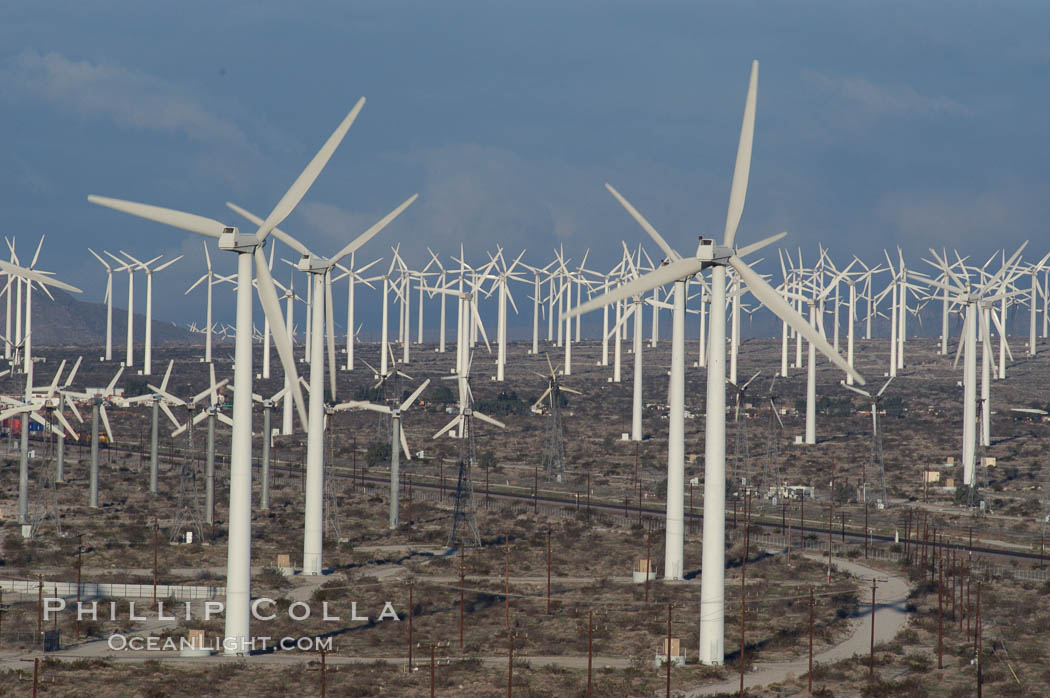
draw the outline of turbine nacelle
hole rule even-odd
[[[717,264],[725,265],[730,257],[734,254],[734,250],[723,245],[717,245],[713,239],[704,238],[700,238],[697,250],[696,258],[702,261]]]
[[[217,244],[220,250],[237,252],[242,253],[252,253],[261,243],[256,235],[241,232],[238,228],[226,226],[223,230],[218,239]]]
[[[321,274],[325,273],[331,269],[332,265],[331,261],[322,256],[313,254],[304,254],[294,267],[303,273]]]

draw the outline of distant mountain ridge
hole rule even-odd
[[[71,294],[53,289],[54,302],[38,289],[34,289],[32,300],[32,342],[33,346],[58,345],[104,345],[106,338],[106,304],[79,300]],[[173,323],[160,321],[153,317],[152,341],[157,344],[203,344],[203,337]],[[113,308],[113,335],[114,353],[126,346],[127,309]],[[134,336],[136,345],[144,343],[146,319],[144,315],[136,313],[134,317]],[[0,302],[0,334],[6,325],[6,302]]]

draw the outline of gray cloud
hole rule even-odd
[[[6,60],[0,71],[0,85],[9,99],[13,96],[35,98],[83,116],[108,120],[119,125],[145,131],[180,133],[196,141],[221,143],[249,148],[248,138],[236,125],[212,112],[186,89],[164,79],[110,62],[93,63],[85,60],[73,60],[58,52],[40,53],[32,49]]]
[[[809,77],[817,86],[862,109],[870,115],[935,117],[940,116],[966,116],[972,113],[968,107],[949,97],[942,95],[924,95],[911,86],[900,84],[881,84],[874,82],[863,76],[830,76],[813,74]]]

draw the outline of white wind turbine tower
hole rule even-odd
[[[439,340],[435,352],[440,353],[445,353],[446,349],[446,332],[447,328],[446,315],[446,299],[445,294],[439,294],[440,306]],[[440,261],[439,257],[427,246],[427,250],[431,257],[431,261],[436,264],[439,270],[434,286],[440,288],[446,287],[447,283],[447,271]],[[429,292],[432,298],[434,294],[433,288],[429,288]]]
[[[390,530],[395,530],[400,525],[399,514],[400,495],[399,490],[399,454],[403,450],[406,460],[411,460],[411,453],[401,423],[402,416],[416,401],[431,381],[427,378],[407,399],[393,408],[387,405],[373,403],[365,401],[350,401],[336,405],[332,408],[333,412],[351,409],[363,409],[391,415],[392,434],[391,439],[390,497],[388,524]]]
[[[969,271],[962,264],[957,272],[931,248],[930,253],[935,261],[929,262],[947,275],[944,283],[932,280],[925,281],[932,286],[948,289],[953,295],[953,301],[963,306],[965,310],[962,332],[954,363],[957,367],[961,354],[964,360],[963,383],[964,390],[963,409],[963,434],[962,453],[963,483],[967,488],[975,485],[976,463],[977,385],[977,338],[979,330],[984,342],[986,355],[990,350],[991,344],[984,314],[980,308],[999,299],[995,291],[1026,245],[1026,240],[996,274],[986,281],[975,284],[971,282]],[[998,323],[998,317],[992,313],[991,319]]]
[[[16,275],[15,283],[18,301],[18,306],[16,310],[16,348],[19,344],[23,345],[23,373],[29,373],[32,360],[31,344],[32,340],[32,281],[24,276]],[[34,270],[40,254],[44,238],[42,234],[29,267],[17,267],[29,271]],[[7,243],[11,251],[13,261],[12,268],[19,264],[18,258],[14,250],[13,241],[8,239]],[[25,319],[24,332],[22,332],[22,283],[25,283],[25,298],[24,313]],[[41,285],[42,290],[53,300],[50,293],[45,286]],[[40,274],[46,279],[51,272],[44,272]]]
[[[478,295],[484,281],[490,277],[489,273],[495,264],[493,258],[479,271],[471,268],[466,264],[461,247],[461,257],[452,259],[460,264],[459,276],[455,283],[455,288],[449,286],[433,289],[437,292],[458,297],[457,328],[457,350],[454,374],[464,373],[470,355],[471,335],[475,332],[479,332],[490,354],[491,348],[477,307]],[[468,270],[470,274],[470,279],[466,279]]]
[[[295,377],[290,383],[301,422],[305,425],[307,420],[290,341],[286,333],[277,330],[282,320],[279,303],[269,270],[264,248],[267,237],[294,209],[318,176],[350,127],[364,103],[362,97],[329,138],[254,234],[242,233],[235,228],[205,217],[148,205],[93,196],[88,198],[92,202],[217,239],[220,249],[237,253],[237,298],[233,422],[230,465],[230,495],[227,568],[227,597],[224,650],[227,655],[245,655],[250,647],[251,557],[251,508],[252,326],[252,272],[253,262],[259,279],[258,292],[265,313],[270,317],[275,341],[286,375]]]
[[[134,273],[137,266],[141,265],[142,262],[123,260],[108,252],[104,253],[119,264],[123,264],[122,269],[128,271],[128,300],[127,315],[126,338],[126,356],[123,365],[127,368],[131,368],[133,363],[134,289]],[[151,264],[162,256],[158,255],[146,263]]]
[[[386,273],[380,277],[383,283],[381,294],[380,370],[383,375],[387,374],[388,362],[389,332],[389,296],[391,291],[398,293],[398,289],[392,278],[395,267],[398,263],[399,259],[398,251],[399,245],[392,247],[393,254],[391,262]]]
[[[533,302],[532,325],[532,345],[528,353],[532,355],[538,354],[539,346],[539,325],[541,310],[545,301],[542,295],[541,286],[542,288],[541,274],[547,274],[550,276],[549,268],[556,262],[552,262],[544,267],[536,267],[523,263],[522,266],[533,274],[534,278],[533,283],[533,295],[530,297]]]
[[[162,264],[155,268],[151,268],[151,264],[160,257],[155,258],[149,262],[142,262],[126,252],[121,251],[121,253],[141,268],[146,275],[146,304],[144,350],[144,355],[142,375],[151,375],[152,331],[152,296],[153,274],[163,270],[181,259],[182,254]],[[129,331],[129,340],[131,335]]]
[[[502,383],[504,379],[507,349],[507,301],[509,300],[516,314],[518,310],[508,285],[510,280],[523,281],[521,277],[515,276],[514,272],[526,250],[523,250],[508,268],[501,247],[495,256],[491,257],[494,262],[498,260],[503,269],[497,273],[487,295],[498,289],[497,340],[497,373],[494,380]]]
[[[25,332],[22,338],[24,346],[24,364],[23,371],[30,374],[32,368],[31,336],[32,332],[32,289],[35,282],[48,297],[54,300],[48,288],[50,286],[74,293],[82,293],[80,289],[55,279],[51,276],[52,272],[44,272],[33,268],[37,260],[40,249],[39,244],[30,267],[23,267],[0,260],[0,273],[5,273],[11,276],[19,289],[24,282],[26,290],[24,298],[25,304]]]
[[[603,315],[602,324],[602,352],[600,361],[596,364],[599,366],[609,366],[609,340],[610,336],[609,317],[609,306],[603,306],[602,311]],[[625,261],[623,259],[607,273],[599,274],[602,291],[603,294],[609,292],[611,280],[623,267]],[[594,296],[589,287],[588,292],[588,299]],[[617,332],[617,339],[620,337]]]
[[[756,60],[752,68],[728,211],[723,245],[715,245],[714,241],[701,239],[694,257],[679,258],[640,278],[624,285],[606,295],[573,309],[573,313],[587,312],[608,303],[691,277],[705,267],[712,267],[712,298],[707,381],[703,547],[700,626],[700,660],[706,664],[720,664],[724,661],[725,479],[725,352],[726,266],[732,266],[750,288],[753,295],[779,316],[786,319],[843,370],[852,371],[823,338],[772,288],[740,258],[743,254],[752,252],[769,243],[764,241],[743,248],[738,252],[734,249],[735,235],[743,210],[750,162],[754,120],[758,65]],[[672,410],[678,415],[684,413],[684,336],[672,344]],[[668,499],[682,500],[684,469],[673,473],[671,461],[668,475]],[[684,332],[684,293],[676,292],[674,307],[676,336]],[[681,528],[681,518],[677,522],[667,521],[667,536],[671,538],[674,526]],[[661,247],[677,256],[664,242]],[[863,379],[854,372],[855,379],[863,385]]]
[[[632,426],[630,436],[630,441],[639,442],[643,439],[642,426],[642,409],[644,354],[643,325],[642,320],[644,299],[641,292],[630,297],[631,304],[623,308],[619,319],[611,331],[617,334],[617,340],[614,349],[614,371],[613,382],[619,382],[620,354],[620,346],[619,333],[630,317],[633,331],[633,380],[632,403]],[[639,272],[632,255],[628,254],[626,259],[630,274],[624,275],[625,279],[638,280]],[[618,307],[620,301],[627,301],[626,297],[618,300]]]
[[[824,302],[831,291],[844,272],[833,277],[833,282],[822,287],[824,271],[823,256],[814,269],[811,284],[811,295],[803,300],[809,305],[809,323],[812,328],[825,342],[823,325],[824,309]],[[805,431],[804,444],[809,445],[816,445],[816,353],[817,345],[810,341],[808,347],[806,408]],[[840,358],[837,352],[832,349],[834,357]],[[846,366],[851,368],[848,362],[844,362]]]
[[[847,318],[847,352],[846,359],[848,364],[852,367],[854,366],[855,340],[855,331],[857,296],[857,284],[866,278],[870,278],[870,274],[882,268],[878,266],[873,270],[850,272],[845,273],[842,278],[849,288],[847,306],[848,313]],[[847,374],[846,383],[852,387],[853,381],[852,375]],[[854,262],[863,265],[860,259],[854,256]]]
[[[1026,271],[1030,276],[1029,315],[1029,330],[1028,355],[1032,357],[1036,356],[1037,334],[1037,319],[1039,298],[1046,295],[1046,289],[1042,288],[1038,279],[1039,272],[1043,270],[1046,263],[1050,258],[1050,252],[1038,262],[1027,267]]]
[[[295,238],[275,226],[273,231],[280,239],[302,255],[295,268],[311,276],[313,293],[309,395],[308,432],[307,437],[303,566],[303,575],[322,575],[325,409],[324,400],[325,346],[329,371],[329,388],[332,400],[336,398],[336,364],[331,277],[332,270],[339,261],[359,248],[382,230],[419,197],[414,194],[404,202],[329,258],[315,254]],[[231,208],[247,218],[252,224],[262,225],[263,219],[241,208],[228,204]]]
[[[362,283],[373,289],[375,288],[370,282],[379,278],[365,278],[361,274],[382,260],[379,258],[361,267],[355,267],[355,254],[351,253],[348,266],[336,265],[343,273],[332,281],[335,282],[347,277],[348,281],[347,320],[346,346],[345,350],[346,356],[345,370],[350,371],[354,370],[354,345],[357,341],[355,330],[355,292],[357,283]]]
[[[113,303],[113,274],[115,269],[91,248],[88,248],[89,252],[105,267],[107,275],[105,298],[105,302],[107,306],[106,340],[105,361],[112,361]]]
[[[207,271],[185,291],[184,295],[188,294],[202,282],[206,282],[206,319],[204,331],[205,335],[205,354],[204,361],[211,364],[212,358],[213,310],[212,312],[213,288],[215,281],[215,276],[213,270],[207,243],[203,243],[206,263]]]

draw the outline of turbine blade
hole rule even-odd
[[[158,403],[160,408],[175,427],[179,427],[179,423],[174,415],[171,410],[163,400]]]
[[[411,460],[411,454],[409,449],[405,432],[404,428],[402,424],[399,430],[400,442],[400,447],[402,448],[406,458],[406,460]]]
[[[290,339],[285,331],[285,322],[271,277],[264,251],[261,246],[255,248],[254,256],[255,260],[258,295],[266,316],[270,322],[272,336],[288,381],[292,388],[292,394],[304,431],[307,431],[307,419],[302,392],[299,386],[294,357]]]
[[[361,97],[295,181],[258,229],[257,234],[260,241],[265,239],[274,227],[278,226],[294,209],[315,181],[339,145],[365,103],[365,98]]]
[[[447,424],[440,430],[434,434],[432,438],[436,439],[443,435],[459,424],[462,419],[462,416],[458,415]]]
[[[800,333],[834,364],[853,377],[855,381],[864,386],[865,381],[861,375],[842,358],[811,324],[802,318],[787,301],[744,262],[734,255],[729,258],[729,263],[751,290],[752,294],[770,310]]]
[[[606,188],[619,202],[661,249],[670,261],[679,261],[681,257],[665,240],[646,218],[614,188],[609,183],[605,183]]]
[[[396,218],[410,205],[418,198],[418,194],[414,194],[360,235],[336,254],[331,260],[333,263],[337,262],[347,255],[353,253],[377,234]]]
[[[474,417],[497,427],[501,428],[505,428],[505,424],[493,418],[476,411],[473,411],[472,413]]]
[[[757,92],[758,61],[754,60],[752,65],[742,125],[732,183],[723,245],[733,248],[737,229],[744,206],[749,175],[753,138]]]
[[[215,220],[197,215],[166,208],[134,202],[93,195],[89,195],[88,200],[93,203],[137,216],[210,237],[219,238],[227,226]]]
[[[101,418],[110,445],[114,443],[110,425],[104,403],[99,407],[99,414]]]
[[[410,408],[430,383],[430,379],[426,379],[401,405],[399,410],[404,411]]]
[[[567,314],[570,318],[602,307],[619,300],[633,297],[680,279],[689,277],[700,271],[703,266],[703,261],[695,258],[685,258],[659,267],[655,270],[620,286],[596,298],[590,300],[569,310]]]
[[[759,250],[781,239],[787,235],[787,232],[782,232],[768,237],[739,249],[736,255],[742,258]],[[782,269],[783,271],[783,261],[781,258]]]
[[[329,383],[332,401],[336,400],[336,374],[337,368],[335,346],[335,330],[332,285],[330,271],[325,273],[323,282],[325,291],[324,301],[325,305],[324,317],[326,326],[324,334],[327,341],[327,351]]]

